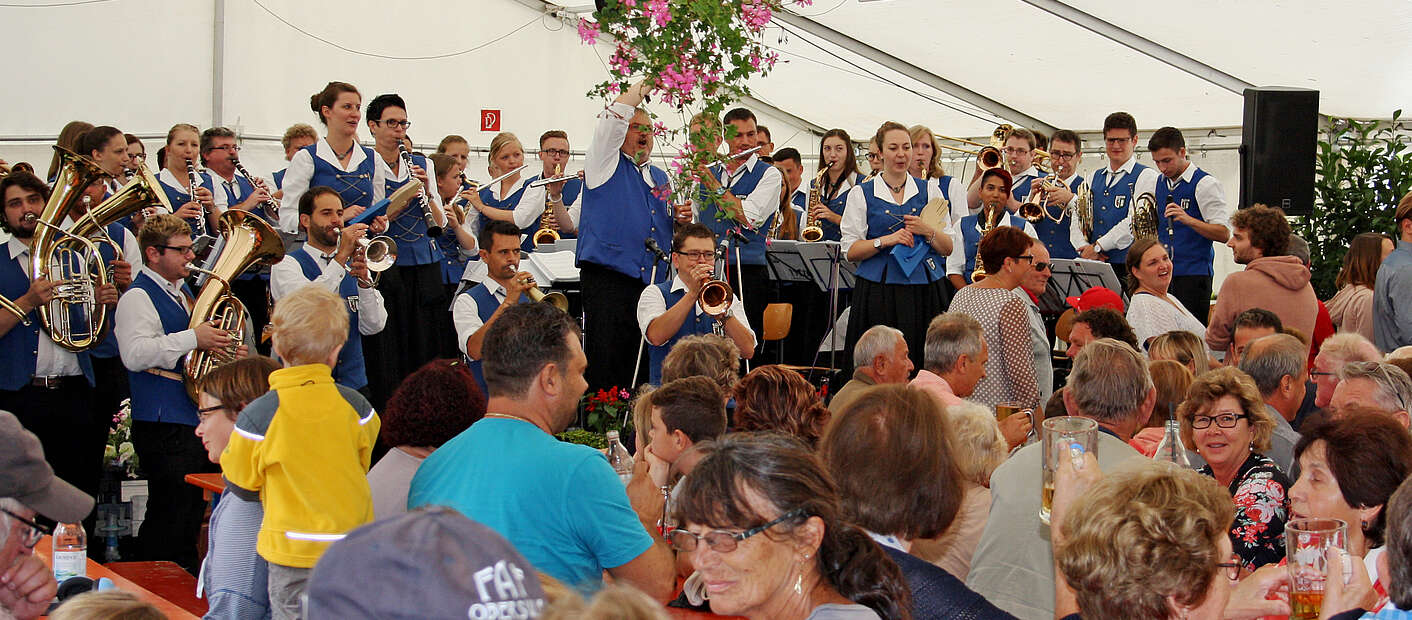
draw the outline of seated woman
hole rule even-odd
[[[1338,418],[1317,418],[1304,428],[1295,452],[1300,468],[1300,477],[1289,492],[1292,515],[1301,518],[1331,518],[1343,520],[1348,526],[1345,548],[1349,553],[1362,558],[1381,600],[1375,611],[1387,600],[1387,586],[1393,577],[1378,570],[1378,559],[1383,552],[1386,518],[1384,507],[1403,480],[1412,474],[1412,436],[1391,417],[1370,409],[1347,409],[1338,411]]]
[[[1152,457],[1165,433],[1165,423],[1169,418],[1173,418],[1178,407],[1185,398],[1188,390],[1194,379],[1189,369],[1175,360],[1155,360],[1149,362],[1148,367],[1157,395],[1156,401],[1145,428],[1135,433],[1129,444],[1147,457]]]
[[[1238,509],[1229,534],[1244,571],[1250,571],[1267,564],[1278,564],[1285,554],[1284,525],[1290,514],[1287,491],[1292,485],[1285,472],[1262,452],[1268,449],[1275,423],[1253,380],[1237,368],[1227,367],[1208,372],[1194,381],[1177,413],[1184,445],[1200,454],[1208,463],[1199,472],[1213,477],[1229,490]]]
[[[900,569],[864,531],[844,520],[838,505],[837,489],[814,455],[798,440],[776,433],[726,434],[686,477],[675,517],[680,526],[668,534],[673,547],[693,561],[715,614],[743,616],[752,620],[890,620],[911,618],[911,595]]]
[[[845,519],[865,529],[899,565],[912,591],[912,617],[935,619],[1009,616],[966,587],[956,576],[911,553],[914,539],[938,537],[952,525],[966,491],[949,438],[951,432],[940,403],[928,394],[899,385],[872,386],[831,421],[819,447],[819,457],[838,486],[840,512]]]
[[[386,410],[381,414],[382,426],[379,436],[381,442],[392,447],[366,475],[372,492],[375,520],[406,513],[407,495],[411,480],[425,457],[485,415],[486,400],[468,367],[459,360],[440,359],[429,362],[403,380],[388,400]]]
[[[1190,332],[1179,330],[1168,332],[1154,337],[1148,347],[1148,356],[1150,360],[1173,360],[1185,365],[1194,377],[1199,377],[1213,367],[1203,339]]]
[[[1165,248],[1156,237],[1146,237],[1133,242],[1128,251],[1127,258],[1129,303],[1126,316],[1128,322],[1134,330],[1138,342],[1146,351],[1151,340],[1161,334],[1176,330],[1186,331],[1205,339],[1205,326],[1177,298],[1169,293],[1173,270],[1172,261]]]
[[[208,602],[208,618],[270,618],[271,612],[268,597],[266,561],[256,553],[256,543],[264,514],[261,502],[244,500],[232,493],[223,493],[210,518],[208,549],[200,574],[199,586]],[[219,463],[241,410],[250,402],[269,391],[268,375],[282,366],[272,358],[255,355],[215,368],[203,380],[198,405],[199,424],[194,431],[206,448],[210,462]]]
[[[964,493],[960,509],[955,520],[939,537],[914,540],[910,553],[931,562],[962,580],[968,576],[972,558],[990,513],[992,498],[990,488],[990,476],[1008,455],[1008,445],[991,411],[983,406],[975,403],[965,403],[959,406],[946,407],[945,412],[950,428],[949,444],[960,472]]]
[[[735,385],[733,394],[736,404],[731,429],[737,431],[776,431],[798,438],[812,448],[817,445],[830,416],[813,387],[798,372],[776,365],[760,366],[747,374]]]

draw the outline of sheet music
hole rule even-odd
[[[575,264],[575,253],[570,251],[546,252],[538,251],[529,254],[529,263],[533,271],[543,275],[546,279],[538,281],[544,286],[551,286],[562,283],[578,283],[580,277],[579,270]]]

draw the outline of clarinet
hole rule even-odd
[[[196,191],[200,185],[195,165],[191,159],[185,159],[189,181],[189,194],[194,203],[196,200]],[[204,237],[208,235],[206,223],[206,209],[202,205],[201,212],[197,219],[197,224],[195,232],[197,238]]]
[[[436,225],[426,186],[423,185],[420,196],[423,209],[423,215],[427,229],[427,235],[430,237],[439,237],[442,233],[442,228]],[[411,173],[414,163],[408,150],[404,143],[399,143],[399,154],[408,173],[409,179],[411,178]]]
[[[264,189],[268,190],[263,180],[253,176],[244,168],[239,159],[231,156],[230,160],[234,167],[255,186]],[[260,202],[265,211],[265,219],[276,222],[278,221],[278,210],[280,206],[278,202],[272,198]]]

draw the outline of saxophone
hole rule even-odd
[[[983,238],[996,228],[1001,213],[1004,209],[1001,205],[997,204],[989,206],[990,212],[981,231],[981,238]],[[975,258],[975,267],[971,275],[971,279],[972,283],[980,282],[988,276],[983,264],[977,247]]]
[[[817,219],[812,215],[814,206],[821,204],[821,188],[823,179],[829,170],[828,166],[824,166],[812,181],[805,208],[808,215],[805,228],[801,232],[801,238],[807,242],[816,242],[823,239],[824,233]]]
[[[558,241],[562,238],[553,225],[554,214],[553,216],[552,202],[549,197],[548,191],[545,191],[545,207],[540,219],[540,226],[532,236],[533,244],[536,249],[543,245]],[[562,165],[556,165],[553,177],[556,178],[560,176]]]

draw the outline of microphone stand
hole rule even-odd
[[[659,262],[668,262],[664,253],[655,240],[649,237],[645,242],[645,247],[653,254],[652,269],[650,276],[650,286],[655,286],[656,282],[656,276]],[[638,386],[638,379],[640,375],[640,365],[643,352],[647,344],[647,337],[646,332],[644,329],[637,350],[632,383],[632,387],[635,391]]]
[[[727,238],[736,242],[732,244],[734,251],[737,273],[737,281],[739,290],[735,292],[740,302],[744,308],[745,300],[744,293],[743,268],[741,260],[740,245],[750,242],[735,226],[727,231]],[[746,374],[750,372],[750,363],[749,359],[743,359]],[[728,243],[725,239],[722,244]]]

